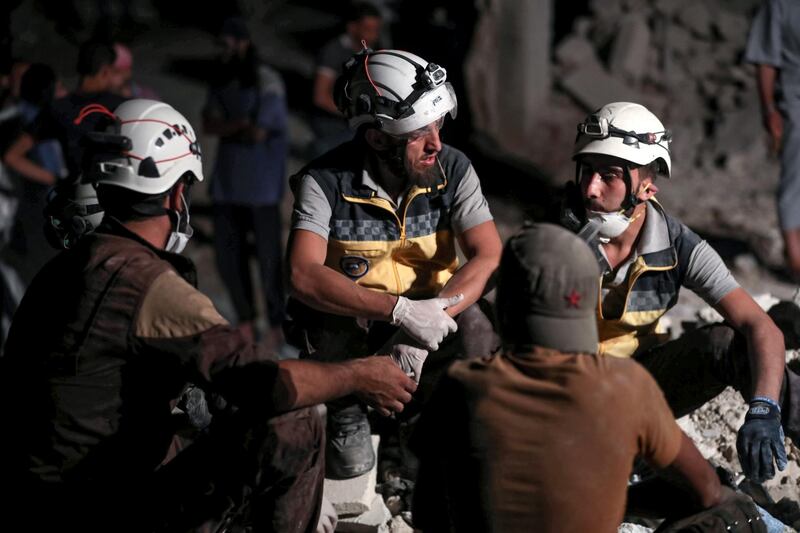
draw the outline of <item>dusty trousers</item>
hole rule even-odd
[[[752,395],[751,373],[746,338],[726,324],[712,324],[686,333],[679,338],[659,345],[637,356],[636,360],[651,373],[661,388],[676,418],[692,412],[719,394],[728,386],[732,386],[748,400]],[[800,376],[786,366],[779,400],[782,410],[782,422],[785,433],[796,444],[800,443]]]
[[[57,487],[25,485],[15,496],[11,523],[18,527],[9,530],[52,531],[183,532],[193,530],[204,524],[213,524],[213,531],[240,532],[314,532],[318,521],[324,474],[324,426],[316,408],[306,408],[269,418],[241,411],[229,416],[216,416],[207,433],[202,435],[156,471],[122,479],[114,478],[61,484]]]

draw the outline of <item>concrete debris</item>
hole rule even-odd
[[[563,40],[556,48],[554,54],[556,60],[560,66],[566,69],[573,69],[587,63],[592,62],[598,63],[598,60],[595,51],[591,43],[584,37],[577,35],[573,35]]]
[[[778,227],[774,198],[778,183],[778,158],[769,152],[769,144],[761,120],[754,66],[742,62],[750,23],[760,0],[590,0],[588,14],[574,21],[572,32],[554,44],[551,103],[567,94],[575,108],[585,113],[612,101],[633,101],[656,107],[652,109],[673,132],[672,157],[674,177],[662,190],[660,199],[668,211],[700,232],[747,241],[760,264],[774,269],[783,264],[781,235],[765,228]],[[494,131],[506,121],[499,116],[485,119],[486,128],[477,120],[478,127],[490,133],[501,148],[531,159],[561,184],[571,173],[570,157],[555,161],[552,144],[527,137],[524,152],[512,149],[512,141]],[[475,92],[486,94],[497,89],[487,86],[486,75],[474,78]],[[539,111],[535,123],[540,130],[549,115],[546,108]],[[687,199],[704,198],[702,208]],[[719,190],[727,191],[723,196],[709,193]],[[757,207],[759,216],[751,216]],[[479,116],[484,108],[477,106]],[[488,9],[485,18],[493,15]]]
[[[653,529],[641,525],[629,523],[622,523],[618,529],[618,533],[649,533],[653,531]]]
[[[622,74],[629,81],[635,83],[639,82],[646,71],[649,50],[650,32],[646,19],[639,14],[632,14],[624,17],[620,23],[618,35],[613,44],[609,64],[610,72]]]
[[[413,533],[414,529],[400,516],[395,516],[389,523],[389,533]]]
[[[368,511],[363,513],[356,517],[340,518],[336,530],[337,532],[346,533],[389,533],[389,523],[392,519],[392,515],[384,502],[383,497],[379,494],[374,494]]]
[[[712,25],[721,38],[727,41],[738,42],[742,35],[747,33],[749,29],[749,21],[746,16],[740,13],[735,13],[731,12],[726,9],[716,10],[712,21]]]
[[[339,516],[340,521],[359,516],[370,511],[374,503],[376,491],[377,469],[377,464],[371,471],[358,477],[345,480],[324,479],[324,494],[333,505]],[[376,435],[372,435],[372,443],[377,456],[380,437]]]
[[[711,25],[712,21],[711,14],[707,5],[703,0],[696,0],[685,5],[677,14],[677,20],[690,30],[693,35],[702,38],[711,38]]]
[[[599,62],[585,62],[581,68],[575,70],[563,77],[560,81],[561,86],[583,106],[587,112],[598,109],[607,103],[615,101],[642,101],[642,96],[629,85],[625,83],[620,79],[609,74]]]

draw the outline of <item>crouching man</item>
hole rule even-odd
[[[733,520],[762,522],[750,499],[721,485],[719,477],[676,423],[658,385],[645,369],[632,360],[605,357],[597,354],[598,338],[595,316],[599,270],[591,250],[578,237],[555,225],[533,225],[508,241],[501,259],[497,292],[498,319],[504,351],[488,358],[454,362],[429,403],[411,443],[421,459],[413,506],[415,526],[425,531],[548,532],[616,532],[625,512],[628,481],[635,456],[639,456],[680,483],[684,490],[675,489],[667,500],[671,519],[725,503],[726,512]]]

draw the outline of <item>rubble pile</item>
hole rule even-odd
[[[760,0],[591,0],[590,15],[576,18],[571,33],[554,45],[552,106],[542,112],[546,123],[557,123],[598,108],[611,101],[638,101],[652,110],[672,131],[673,180],[660,184],[659,198],[669,211],[692,227],[703,232],[744,241],[761,261],[769,265],[782,264],[781,245],[775,210],[775,197],[778,175],[777,157],[769,152],[766,135],[762,127],[754,66],[742,62],[750,23]],[[569,150],[575,129],[562,134],[560,142],[566,144],[557,167],[548,169],[559,182],[570,178]],[[528,157],[546,165],[553,161],[553,136],[550,141],[529,146]]]

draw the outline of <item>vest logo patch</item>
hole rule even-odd
[[[353,279],[357,279],[363,277],[369,270],[369,261],[364,257],[353,255],[345,255],[340,260],[340,267],[344,274]]]

